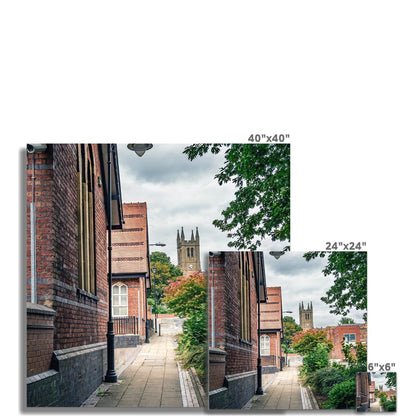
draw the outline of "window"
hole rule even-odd
[[[271,355],[270,354],[270,337],[267,335],[262,335],[260,338],[260,355],[265,356]]]
[[[115,284],[112,289],[113,297],[113,316],[128,316],[128,287],[124,284]]]
[[[345,343],[348,343],[355,344],[356,339],[356,335],[354,333],[352,334],[344,334]]]
[[[240,338],[248,342],[251,342],[251,338],[250,299],[250,271],[247,256],[244,252],[239,252],[239,263],[240,285],[240,315],[241,319],[240,324]]]
[[[94,162],[91,145],[85,144],[78,144],[77,167],[78,214],[78,228],[79,280],[79,287],[88,292],[95,294],[95,237],[94,204]]]

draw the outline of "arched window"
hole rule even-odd
[[[270,354],[270,337],[267,335],[262,335],[260,338],[260,355],[265,356],[271,355]]]
[[[112,289],[113,297],[113,316],[128,316],[128,287],[124,284],[116,283],[118,284],[113,285]]]

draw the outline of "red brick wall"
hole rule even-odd
[[[220,256],[210,258],[209,272],[209,338],[211,347],[211,326],[212,322],[211,311],[211,288],[214,283],[215,319],[215,347],[225,349],[227,353],[226,360],[226,367],[225,371],[226,375],[235,374],[255,370],[257,363],[257,300],[256,296],[255,279],[250,272],[250,302],[251,324],[251,338],[249,343],[241,339],[240,320],[240,294],[239,271],[239,252],[225,252]],[[250,253],[247,253],[247,259],[250,263],[251,271],[253,268]],[[210,367],[210,374],[214,369]]]
[[[103,190],[98,184],[98,177],[102,177],[97,145],[92,145],[94,160],[95,211],[96,271],[96,293],[92,296],[78,290],[78,234],[77,193],[77,144],[50,144],[45,154],[35,154],[35,170],[36,232],[38,291],[38,303],[49,306],[56,311],[54,349],[61,349],[98,342],[106,341],[107,303],[107,239]],[[32,198],[32,155],[27,155],[27,193],[28,207],[27,211],[28,231],[28,299],[30,299],[30,218],[29,204]]]
[[[358,343],[360,342],[360,325],[350,324],[352,325],[341,325],[333,328],[333,337],[334,347],[330,354],[330,357],[336,359],[345,359],[344,355],[342,351],[342,343],[344,334],[355,334],[356,339],[355,342]]]

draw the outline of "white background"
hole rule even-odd
[[[414,311],[415,169],[413,143],[415,139],[415,46],[416,32],[414,2],[408,1],[150,1],[74,1],[4,1],[0,7],[1,76],[2,214],[3,325],[2,361],[6,368],[1,380],[4,403],[6,394],[10,414],[21,412],[21,347],[17,348],[20,335],[18,309],[19,280],[24,272],[22,210],[23,205],[22,150],[27,142],[202,142],[245,141],[251,133],[289,133],[292,146],[292,251],[324,249],[326,241],[366,241],[369,255],[369,362],[395,362],[398,375],[398,411],[403,415],[413,403],[412,369],[415,365],[411,337]]]

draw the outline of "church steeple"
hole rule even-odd
[[[185,275],[196,272],[201,271],[200,256],[199,233],[197,228],[194,236],[194,230],[191,231],[191,236],[190,240],[185,240],[185,236],[184,234],[183,227],[181,227],[181,236],[179,239],[179,230],[177,236],[177,244],[178,266],[182,271]]]
[[[312,302],[308,303],[306,309],[304,306],[303,300],[299,305],[299,324],[302,328],[304,330],[310,329],[314,327],[313,324],[313,311]]]

